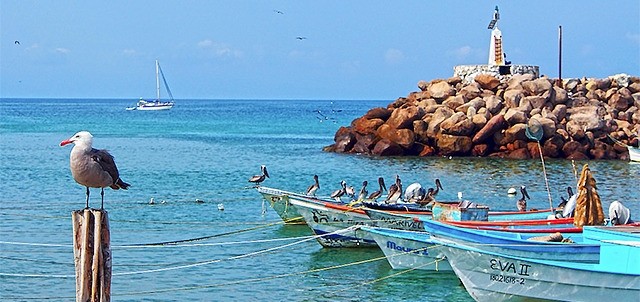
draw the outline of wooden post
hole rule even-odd
[[[72,212],[73,233],[74,245],[74,260],[76,272],[76,302],[110,302],[111,275],[111,264],[110,237],[108,214],[104,209],[100,210],[92,209],[85,209]]]

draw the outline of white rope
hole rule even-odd
[[[290,237],[284,238],[266,239],[260,240],[238,241],[227,242],[207,243],[182,244],[162,245],[143,246],[137,245],[126,245],[112,246],[112,248],[117,249],[141,249],[148,248],[179,247],[187,247],[210,246],[222,246],[227,245],[242,244],[265,243],[271,242],[293,240],[311,238],[316,238],[312,235],[308,236]]]
[[[0,244],[15,245],[37,246],[44,247],[72,247],[74,246],[70,244],[68,245],[58,244],[42,243],[38,243],[18,242],[14,242],[4,241],[0,241]]]

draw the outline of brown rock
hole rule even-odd
[[[420,90],[422,91],[426,91],[428,88],[429,83],[423,80],[420,80],[417,85]]]
[[[503,140],[498,144],[503,145],[505,145],[509,143],[511,143],[517,140],[523,140],[523,141],[527,140],[526,133],[525,134],[526,128],[526,124],[520,123],[521,124],[516,124],[510,127],[504,132],[504,136]]]
[[[511,89],[515,88],[520,89],[522,88],[522,83],[525,81],[530,81],[534,79],[534,76],[531,74],[514,74],[508,81],[508,88]]]
[[[367,118],[368,119],[381,119],[385,121],[388,119],[392,112],[393,111],[386,108],[377,107],[369,110],[363,117]]]
[[[626,98],[622,95],[618,93],[614,93],[611,97],[608,102],[609,105],[617,110],[624,111],[628,109],[632,103],[633,101],[632,96],[631,98],[630,94],[628,98]]]
[[[434,99],[446,99],[446,98],[455,94],[455,89],[445,81],[437,81],[439,82],[432,83],[428,88],[428,90],[431,95]]]
[[[481,95],[482,91],[478,84],[476,83],[472,83],[468,85],[463,87],[458,94],[459,96],[463,96],[466,100],[470,100],[478,97]]]
[[[522,82],[521,84],[525,91],[526,91],[531,95],[540,95],[540,96],[544,93],[552,89],[552,84],[549,80],[548,78],[538,78],[538,79],[527,81]]]
[[[525,97],[522,90],[515,89],[511,89],[513,90],[509,90],[505,91],[504,96],[505,106],[508,108],[516,108],[520,106],[520,100]]]
[[[532,108],[535,108],[540,109],[544,107],[546,100],[544,97],[540,96],[527,96],[529,97],[525,97],[524,100],[529,102],[530,103]]]
[[[552,112],[556,117],[557,117],[558,121],[563,121],[561,120],[565,119],[567,111],[567,106],[564,104],[559,104],[555,106]]]
[[[351,125],[354,131],[364,135],[368,134],[375,133],[379,126],[385,123],[382,119],[377,118],[369,119],[364,116],[354,120]]]
[[[486,109],[492,114],[497,114],[503,107],[503,100],[496,96],[489,96],[482,99],[484,100]]]
[[[459,95],[455,96],[451,96],[449,97],[444,101],[442,103],[442,105],[444,105],[454,110],[465,103],[465,100],[463,96]]]
[[[557,87],[554,86],[553,88],[555,92],[555,104],[562,104],[566,103],[568,99],[568,95],[566,90],[561,88]]]
[[[371,154],[371,151],[377,142],[378,140],[377,136],[373,134],[362,135],[355,132],[355,136],[357,141],[353,148],[352,148],[351,152],[361,154]]]
[[[475,81],[479,84],[481,88],[490,90],[494,90],[500,84],[500,80],[499,80],[493,76],[488,74],[481,74],[475,77]]]
[[[515,150],[508,153],[504,158],[521,160],[527,159],[531,159],[531,156],[528,151],[527,148],[522,148]]]
[[[464,136],[456,136],[444,134],[440,134],[437,139],[437,149],[439,150],[439,154],[444,155],[467,155],[472,147],[471,138]]]
[[[356,143],[355,135],[353,133],[349,132],[340,132],[340,129],[336,134],[334,147],[334,151],[340,153],[345,153],[350,151]],[[342,127],[340,128],[344,128],[346,127]],[[339,135],[337,134],[340,133]]]
[[[578,142],[576,141],[567,141],[562,148],[562,152],[566,155],[564,156],[570,156],[571,154],[578,153],[584,153],[586,149]]]
[[[459,112],[463,112],[467,113],[469,109],[469,108],[473,108],[476,112],[481,108],[485,106],[485,105],[484,101],[480,98],[475,98],[470,101],[459,106],[454,109],[455,111]]]
[[[509,125],[513,125],[527,122],[527,117],[525,113],[519,110],[515,109],[508,109],[505,115],[504,116],[505,119]]]
[[[447,83],[452,86],[456,86],[456,85],[461,83],[462,81],[462,80],[459,76],[455,76],[448,79],[447,78]]]
[[[480,156],[482,157],[487,155],[488,153],[489,148],[487,144],[479,144],[472,147],[472,155],[475,156]]]
[[[399,156],[404,155],[404,149],[397,144],[386,139],[381,139],[383,140],[378,141],[372,151],[373,155],[384,156]]]
[[[488,121],[485,114],[476,114],[472,116],[471,121],[474,124],[474,128],[477,129],[481,129],[486,125]]]
[[[380,138],[388,140],[397,144],[406,149],[411,148],[415,141],[415,135],[412,130],[406,129],[396,129],[387,124],[382,124],[378,129],[377,133]]]
[[[579,152],[574,152],[567,156],[566,159],[571,160],[588,160],[589,158],[588,156],[583,153]]]
[[[492,136],[493,134],[506,128],[507,126],[506,120],[505,120],[503,115],[496,115],[488,121],[486,125],[479,131],[475,135],[472,140],[473,144],[478,144],[484,142],[488,138]]]
[[[436,154],[436,150],[432,147],[427,145],[423,145],[423,147],[421,151],[420,151],[418,155],[422,157],[428,156],[432,156]]]
[[[412,128],[413,124],[413,121],[420,119],[424,116],[424,111],[420,108],[413,106],[403,108],[399,108],[393,111],[388,119],[385,123],[393,128],[400,129],[405,129]]]
[[[445,106],[444,106],[437,109],[434,113],[428,125],[427,133],[430,138],[435,138],[437,134],[440,130],[440,124],[445,120],[454,114],[453,110]]]

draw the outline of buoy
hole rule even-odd
[[[221,202],[219,205],[218,203],[218,207],[217,205],[219,211],[224,211],[224,206]]]
[[[204,203],[204,201],[200,199],[196,199],[195,202],[198,203]]]
[[[458,194],[457,195],[459,200],[462,200],[463,194],[462,192],[458,192]]]
[[[517,193],[516,189],[512,187],[513,188],[509,188],[507,194],[510,195],[515,195]]]
[[[152,205],[155,204],[154,198],[152,197],[151,196],[149,203],[150,204]]]

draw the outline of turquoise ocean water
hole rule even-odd
[[[338,189],[342,179],[357,188],[364,179],[374,184],[380,175],[389,182],[398,173],[406,186],[414,181],[430,186],[435,178],[441,178],[444,187],[439,199],[455,199],[460,190],[467,199],[501,209],[514,209],[517,198],[507,196],[507,188],[525,185],[532,198],[528,203],[530,208],[547,208],[549,204],[540,160],[519,161],[476,158],[382,158],[324,153],[322,147],[331,144],[336,131],[375,106],[386,106],[389,101],[238,100],[181,100],[171,111],[153,112],[124,111],[134,100],[1,99],[0,107],[0,301],[74,301],[75,286],[70,212],[84,207],[85,189],[72,180],[68,165],[70,146],[61,149],[58,144],[80,130],[89,130],[94,136],[94,147],[107,149],[114,155],[123,179],[133,186],[127,191],[105,190],[105,208],[109,211],[113,260],[112,301],[472,301],[455,276],[450,274],[392,270],[378,249],[325,249],[314,240],[304,241],[312,232],[305,226],[285,226],[254,189],[250,189],[246,179],[260,172],[260,164],[266,165],[271,175],[263,185],[294,191],[304,191],[316,173],[321,183],[320,195]],[[619,161],[576,162],[578,174],[583,164],[588,163],[598,184],[598,190],[606,209],[612,201],[619,200],[632,210],[632,217],[637,219],[640,207],[636,194],[640,165]],[[558,203],[567,186],[575,186],[572,163],[564,160],[547,160],[546,165],[553,204]],[[169,246],[135,247],[131,245],[206,237],[210,239]],[[91,206],[99,208],[99,190],[92,189]],[[152,196],[158,204],[147,204]],[[219,203],[224,204],[224,212],[217,209]],[[194,202],[196,198],[206,201],[200,204]]]

